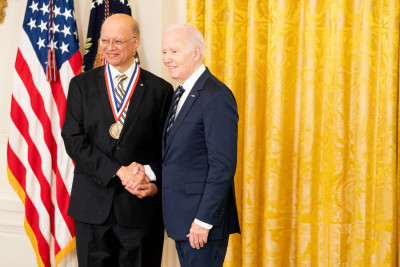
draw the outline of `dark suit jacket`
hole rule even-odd
[[[238,116],[235,98],[229,88],[221,82],[206,69],[194,85],[179,113],[171,130],[167,143],[163,141],[162,184],[163,213],[164,223],[167,233],[173,240],[189,240],[186,236],[189,232],[191,225],[195,218],[214,226],[209,233],[209,240],[219,239],[232,233],[240,232],[234,189],[234,176],[236,168],[237,152]]]
[[[106,220],[113,204],[118,223],[124,227],[147,227],[157,224],[162,225],[161,204],[161,197],[149,197],[140,199],[132,195],[124,189],[118,177],[114,176],[118,169],[123,165],[127,166],[134,161],[143,164],[152,164],[161,160],[161,146],[162,132],[174,89],[169,83],[145,70],[141,69],[139,78],[132,96],[123,128],[119,140],[113,139],[109,134],[109,127],[115,122],[108,96],[104,74],[104,67],[100,67],[74,77],[70,83],[67,101],[66,117],[62,130],[62,134],[67,152],[76,165],[68,212],[70,216],[82,222],[93,224],[101,224]],[[160,175],[158,173],[158,188],[161,189]]]

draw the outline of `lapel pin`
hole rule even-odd
[[[195,96],[196,95],[192,94],[191,97],[194,98]]]
[[[143,86],[142,82],[140,85],[141,86]]]

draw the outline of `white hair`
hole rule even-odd
[[[197,44],[199,46],[200,50],[200,54],[201,58],[204,58],[205,48],[205,43],[204,38],[201,32],[194,26],[190,24],[174,24],[167,28],[164,32],[164,34],[180,30],[184,31],[187,34],[187,38],[190,45],[191,44],[193,49]]]

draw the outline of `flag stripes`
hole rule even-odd
[[[70,79],[80,72],[82,61],[78,46],[75,22],[73,16],[73,1],[69,0],[52,1],[46,0],[28,0],[20,43],[16,57],[13,91],[11,101],[11,119],[9,137],[7,148],[7,169],[10,183],[18,194],[25,207],[25,228],[37,256],[37,262],[39,266],[56,266],[75,246],[75,238],[74,222],[67,214],[70,191],[72,186],[73,168],[73,163],[66,153],[61,134],[61,130],[64,120],[68,87]],[[47,51],[49,46],[48,33],[54,29],[48,29],[44,22],[48,21],[51,3],[54,4],[54,26],[56,30],[54,34],[55,56],[58,70],[55,74],[55,81],[48,82],[46,74]]]

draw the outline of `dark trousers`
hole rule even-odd
[[[181,267],[222,267],[226,253],[228,244],[229,236],[228,236],[220,240],[209,240],[206,245],[198,250],[191,247],[189,241],[175,241],[177,251]]]
[[[117,224],[113,210],[112,209],[110,216],[104,224],[100,225],[89,224],[75,221],[77,255],[78,259],[79,267],[159,267],[161,262],[164,234],[164,230],[162,227],[154,228],[123,228]]]

